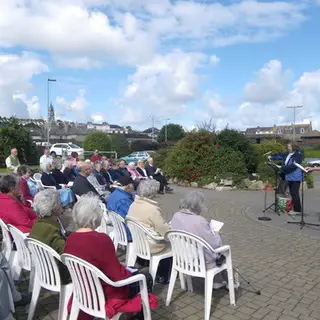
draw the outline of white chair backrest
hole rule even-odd
[[[80,200],[81,197],[79,195],[75,194],[75,196],[78,202],[79,199]]]
[[[35,180],[36,186],[39,191],[43,191],[44,190],[44,186],[41,180],[41,176],[43,176],[39,173],[35,173],[33,176],[34,180]]]
[[[136,222],[131,220],[127,220],[127,225],[131,233],[132,237],[133,244],[134,250],[137,256],[141,258],[146,260],[150,260],[151,258],[151,254],[150,245],[148,239],[148,233],[147,229],[140,224]]]
[[[48,246],[37,240],[29,238],[25,239],[26,244],[31,253],[32,260],[34,264],[35,268],[35,275],[37,279],[40,283],[41,287],[51,291],[60,292],[61,286],[61,282],[59,270],[57,262],[61,260],[59,254],[54,250]]]
[[[41,176],[43,176],[39,173],[35,173],[33,176],[33,179],[36,181],[40,181],[41,183]]]
[[[0,219],[0,226],[2,234],[2,252],[7,260],[8,261],[9,261],[12,250],[12,243],[8,228],[6,224],[4,223],[2,219]]]
[[[67,267],[71,276],[72,282],[74,287],[73,292],[73,304],[75,303],[82,311],[97,318],[101,318],[105,319],[106,315],[105,310],[105,298],[100,279],[110,285],[115,284],[105,276],[99,269],[87,262],[75,256],[68,254],[64,254],[60,257],[62,261]]]
[[[212,251],[212,249],[205,241],[198,237],[190,233],[185,232],[176,230],[171,230],[166,233],[166,238],[170,241],[173,255],[173,268],[182,273],[192,276],[202,276],[202,277],[206,275],[206,266],[204,252],[205,249]]]
[[[111,221],[114,228],[115,233],[114,237],[115,236],[114,242],[121,245],[127,246],[128,244],[127,234],[125,226],[125,221],[121,216],[114,212],[110,211],[109,212],[109,216]]]
[[[17,249],[18,259],[19,264],[21,268],[26,270],[31,271],[31,260],[30,253],[27,247],[26,246],[24,240],[28,237],[18,229],[12,225],[8,224],[8,228],[14,240]]]

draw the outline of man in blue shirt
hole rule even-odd
[[[107,209],[114,212],[118,214],[124,219],[126,219],[127,214],[130,207],[134,200],[132,194],[134,190],[133,181],[131,177],[126,176],[122,176],[117,181],[120,186],[115,189],[109,197],[107,201]],[[128,241],[131,241],[131,234],[127,228]]]

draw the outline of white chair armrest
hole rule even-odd
[[[44,186],[46,185],[42,186],[46,189],[56,189],[56,187],[54,186]]]
[[[230,247],[229,245],[225,245],[220,247],[216,249],[214,249],[215,254],[216,253],[223,253],[229,251],[230,251]]]
[[[26,201],[31,203],[32,206],[33,202],[32,200],[31,200],[26,200]]]
[[[137,275],[132,276],[126,279],[115,282],[113,284],[114,287],[122,287],[130,284],[133,283],[141,281],[146,281],[145,275],[141,274],[137,274]]]

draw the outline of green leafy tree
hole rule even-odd
[[[131,142],[130,147],[130,152],[134,152],[150,150],[157,150],[158,148],[158,143],[156,142],[145,140],[135,140]]]
[[[167,141],[178,141],[182,139],[184,137],[185,133],[185,132],[182,126],[178,124],[172,124],[172,123],[165,126],[163,126],[160,131],[158,137],[158,142],[163,143],[161,142],[165,142],[166,134],[166,129],[167,131]]]
[[[0,126],[0,162],[1,166],[5,166],[5,161],[6,157],[10,155],[11,148],[17,148],[18,152],[18,156],[21,163],[33,164],[37,162],[37,154],[35,144],[34,144],[29,132],[23,125],[21,125],[17,119],[12,117],[8,119],[1,119]]]
[[[111,141],[110,136],[106,133],[102,131],[91,131],[86,137],[84,141],[84,147],[86,151],[93,151],[97,149],[97,150],[102,151],[110,151],[111,149]]]
[[[121,157],[128,155],[130,153],[130,149],[128,141],[126,137],[122,134],[112,134],[111,136],[110,134],[111,144],[111,149],[112,151],[116,151],[117,153],[118,158]]]
[[[256,154],[252,145],[248,139],[240,132],[236,130],[228,129],[223,129],[217,136],[217,143],[222,147],[226,147],[231,148],[236,151],[240,151],[243,154],[248,172],[255,172],[258,164]]]

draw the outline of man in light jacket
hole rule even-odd
[[[16,148],[13,148],[11,151],[11,155],[8,157],[7,157],[5,161],[8,171],[15,173],[17,173],[17,170],[20,165],[20,164],[17,154],[18,156],[18,152]]]

